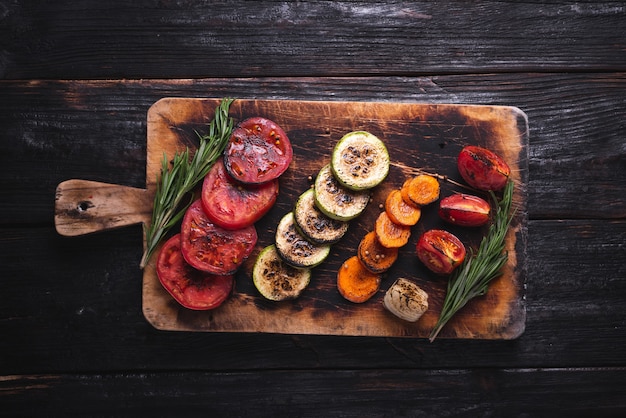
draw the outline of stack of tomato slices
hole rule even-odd
[[[158,256],[156,270],[160,282],[178,303],[187,308],[197,310],[215,309],[227,299],[233,290],[235,273],[253,251],[257,241],[255,223],[269,211],[276,201],[279,191],[279,178],[288,168],[293,157],[291,143],[282,128],[273,121],[260,117],[253,117],[242,122],[234,129],[223,155],[212,167],[202,183],[201,197],[190,205],[182,220],[181,231],[166,241]]]

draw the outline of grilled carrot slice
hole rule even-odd
[[[381,281],[381,276],[371,272],[364,266],[356,255],[347,259],[340,268],[337,275],[337,287],[339,292],[345,299],[354,303],[362,303],[368,300],[378,291]]]
[[[396,189],[391,191],[388,195],[385,202],[385,210],[391,220],[395,223],[400,225],[411,226],[416,225],[421,216],[421,211],[420,207],[407,203],[403,198],[400,190]]]
[[[403,246],[408,242],[411,232],[411,227],[394,223],[390,218],[386,211],[382,211],[375,222],[375,231],[381,245],[387,248],[398,248]]]
[[[387,248],[381,245],[375,231],[371,231],[364,236],[359,245],[357,253],[358,257],[365,267],[373,273],[379,274],[384,272],[391,267],[398,257],[398,248]]]
[[[408,203],[418,206],[425,206],[435,201],[439,198],[440,190],[439,182],[435,177],[428,175],[422,175],[424,174],[407,179],[401,189],[402,198]]]

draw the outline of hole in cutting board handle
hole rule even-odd
[[[125,186],[78,179],[72,179],[61,183],[57,186],[55,204],[55,225],[58,233],[65,236],[76,236],[142,223],[150,222],[152,198],[146,189],[142,189]]]

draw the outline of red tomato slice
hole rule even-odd
[[[235,273],[240,266],[250,254],[257,242],[257,234],[254,225],[237,230],[227,230],[218,226],[211,222],[203,211],[201,199],[198,199],[188,208],[183,218],[181,229],[181,250],[186,261],[196,269],[219,275],[227,275]]]
[[[229,174],[236,180],[244,183],[255,184],[262,183],[276,179],[285,172],[291,162],[293,155],[291,143],[283,129],[273,121],[260,117],[254,117],[242,121],[233,132],[224,152],[224,165]]]
[[[159,280],[163,286],[178,303],[187,308],[197,310],[210,310],[218,307],[226,300],[232,291],[234,279],[232,275],[215,275],[194,269],[184,260],[181,250],[181,234],[177,234],[164,243],[157,260],[156,270]]]
[[[279,184],[278,179],[258,185],[248,185],[237,182],[226,172],[221,158],[214,165],[204,179],[201,198],[204,211],[207,217],[214,223],[226,229],[240,229],[253,224],[269,211],[276,201],[279,191]]]

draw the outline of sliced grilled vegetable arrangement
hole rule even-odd
[[[331,162],[320,169],[317,175],[312,189],[306,190],[298,197],[292,211],[283,216],[277,227],[273,252],[281,258],[281,264],[302,270],[310,277],[311,269],[323,262],[330,253],[331,245],[338,242],[348,230],[349,222],[359,216],[366,208],[370,200],[370,190],[385,179],[389,171],[389,156],[383,142],[371,133],[363,131],[355,131],[344,135],[338,142],[332,151]],[[285,290],[280,287],[285,283],[271,279],[277,273],[271,269],[265,269],[260,266],[266,263],[264,258],[259,257],[254,267],[253,281],[261,294],[271,300],[291,299],[298,296],[306,286]],[[352,269],[340,280],[346,283],[345,294],[354,299],[369,299],[371,291],[375,292],[380,284],[380,278],[365,270],[357,275],[363,282],[355,285]],[[361,263],[355,255],[355,263]],[[269,251],[266,247],[262,253]]]
[[[349,222],[334,219],[324,214],[318,207],[315,200],[315,189],[309,189],[301,194],[297,200],[294,209],[294,220],[297,227],[304,236],[314,243],[323,244],[333,244],[337,242],[344,236],[347,231],[349,226]]]
[[[439,198],[439,184],[437,179],[423,174],[407,179],[401,188],[392,190],[386,197],[383,209],[375,221],[374,228],[362,238],[357,251],[357,255],[348,259],[339,270],[337,278],[337,284],[340,294],[349,301],[356,303],[364,303],[377,293],[382,280],[382,275],[393,265],[397,258],[399,249],[408,243],[411,233],[411,227],[420,220],[422,206],[432,203]],[[406,290],[406,288],[396,287],[393,294],[395,299]],[[353,289],[364,289],[364,281],[371,286],[366,291],[357,292]],[[393,304],[387,309],[394,313]],[[372,287],[375,282],[377,286],[374,290]],[[377,280],[371,279],[372,274]],[[419,206],[416,201],[422,202]]]
[[[152,255],[162,241],[166,238],[167,234],[183,216],[187,206],[179,207],[188,195],[206,175],[214,163],[222,154],[229,140],[233,127],[234,121],[229,116],[229,108],[234,99],[224,99],[215,111],[215,115],[209,126],[209,132],[205,135],[199,135],[199,146],[191,158],[189,148],[173,157],[171,167],[165,155],[162,161],[161,176],[157,181],[157,185],[150,225],[145,228],[145,235],[146,245],[139,267],[144,268],[150,260]]]
[[[181,230],[163,244],[156,262],[157,275],[164,288],[184,307],[197,310],[215,309],[225,301],[232,292],[235,274],[257,243],[255,224],[275,203],[278,193],[278,178],[289,167],[293,153],[287,134],[275,123],[261,117],[247,119],[232,129],[232,119],[227,117],[231,99],[220,104],[210,130],[192,159],[188,152],[175,156],[171,170],[165,160],[155,202],[154,222],[148,234],[148,247],[141,266],[170,228],[182,219]],[[261,295],[272,302],[298,298],[310,283],[313,269],[325,260],[331,249],[347,232],[350,221],[361,215],[369,203],[371,190],[385,180],[389,172],[390,161],[387,149],[381,140],[366,131],[354,131],[343,136],[334,147],[329,164],[321,168],[312,187],[299,196],[292,210],[283,216],[276,228],[275,242],[261,250],[252,269],[252,281]],[[501,157],[489,150],[469,145],[459,153],[457,164],[460,175],[473,188],[488,192],[497,210],[493,215],[490,203],[480,197],[458,193],[440,200],[438,213],[443,220],[456,226],[477,227],[493,221],[477,252],[469,250],[467,256],[463,242],[445,230],[428,230],[417,240],[416,255],[433,273],[451,276],[440,316],[429,338],[433,341],[445,325],[469,300],[486,292],[490,281],[498,276],[508,257],[504,250],[504,240],[512,218],[510,211],[514,187],[510,178],[510,169]],[[412,229],[419,221],[424,207],[440,199],[438,175],[419,174],[406,180],[401,187],[389,193],[371,231],[362,238],[356,253],[344,262],[337,273],[337,290],[347,301],[364,304],[378,292],[384,275],[397,260],[400,248],[408,242]],[[428,295],[411,279],[399,278],[385,292],[381,305],[400,320],[416,322],[428,310]],[[177,212],[169,196],[175,197],[176,207],[203,178],[201,196],[182,211]],[[499,201],[494,193],[503,189],[502,197]]]
[[[323,167],[319,172],[315,180],[314,191],[315,203],[320,210],[329,218],[341,221],[349,221],[359,216],[366,208],[370,200],[370,194],[369,190],[360,190],[356,191],[345,187],[335,178],[330,164]]]
[[[504,250],[504,239],[512,217],[510,213],[514,184],[509,180],[510,171],[504,160],[493,152],[479,147],[467,146],[460,152],[457,162],[459,171],[471,186],[490,193],[498,209],[493,223],[475,255],[466,256],[465,246],[456,236],[445,230],[428,230],[420,236],[416,246],[416,255],[428,269],[439,275],[451,275],[443,307],[436,325],[430,336],[430,341],[434,340],[445,325],[469,300],[486,292],[489,282],[500,275],[500,271],[508,258]],[[412,226],[419,221],[422,207],[439,200],[440,192],[437,176],[421,174],[406,180],[400,189],[391,191],[385,200],[384,209],[376,220],[374,230],[365,235],[358,248],[357,254],[344,262],[337,275],[337,284],[341,295],[348,300],[357,303],[363,303],[376,294],[383,273],[392,266],[397,256],[397,249],[408,242]],[[418,320],[428,308],[428,295],[414,281],[400,277],[386,292],[383,299],[383,307],[402,320],[413,322]],[[456,194],[441,200],[438,212],[442,219],[454,225],[474,227],[483,225],[489,221],[491,210],[490,204],[480,197],[464,194]],[[498,201],[493,192],[504,188],[502,201]]]
[[[304,235],[299,230],[296,226],[293,212],[288,212],[280,221],[276,230],[275,244],[279,254],[287,263],[297,268],[312,268],[322,263],[326,258],[330,252],[330,244],[319,244],[312,242]]]
[[[156,271],[160,282],[176,301],[186,308],[197,310],[215,309],[227,299],[233,288],[234,275],[254,249],[257,242],[257,233],[254,225],[275,203],[278,193],[278,177],[289,167],[292,157],[291,145],[287,136],[275,122],[260,117],[250,118],[240,123],[232,133],[232,119],[226,117],[231,100],[222,103],[216,113],[216,122],[211,122],[211,134],[207,137],[201,137],[201,145],[191,161],[188,156],[189,152],[176,156],[171,170],[164,164],[162,174],[162,185],[158,188],[155,200],[155,213],[174,213],[176,208],[163,198],[173,194],[172,185],[181,184],[187,185],[180,191],[176,192],[178,203],[201,182],[201,197],[177,215],[169,218],[168,229],[182,217],[180,232],[169,239],[162,248],[156,263]],[[159,233],[164,234],[167,229],[160,229]],[[216,145],[208,141],[218,141]],[[204,167],[201,172],[197,167]]]

